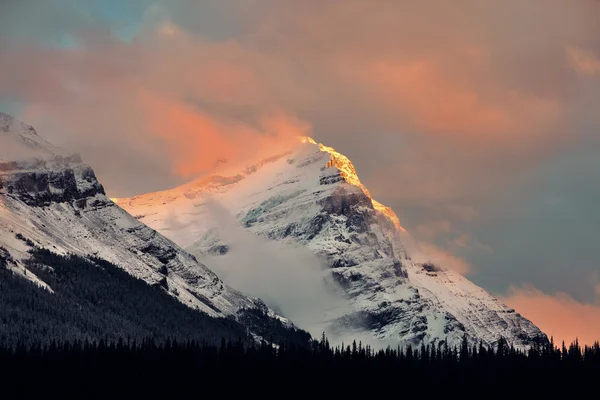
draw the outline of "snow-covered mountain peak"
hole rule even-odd
[[[243,257],[236,248],[239,238],[232,237],[211,204],[220,203],[246,232],[265,240],[295,245],[309,250],[321,260],[347,300],[346,308],[336,310],[329,321],[329,333],[368,332],[381,340],[407,344],[429,343],[459,345],[465,333],[472,343],[479,340],[492,345],[502,336],[521,349],[544,335],[538,328],[489,294],[446,266],[428,262],[416,249],[407,250],[409,236],[402,228],[394,212],[375,200],[361,182],[351,161],[341,153],[308,137],[303,137],[288,151],[254,163],[251,168],[232,165],[175,189],[118,200],[118,204],[142,221],[207,262],[219,260],[227,276],[235,276],[237,271],[253,267],[239,260]],[[244,288],[242,279],[240,288],[262,298],[272,297],[277,282],[268,283],[271,276],[260,276],[263,293],[252,293],[256,286]],[[286,262],[281,262],[281,268],[286,268]]]
[[[28,134],[32,134],[37,136],[37,133],[34,128],[16,119],[12,116],[3,112],[0,112],[0,130],[6,132],[10,131],[17,132],[27,132]]]
[[[17,130],[9,128],[13,126],[22,130],[26,130],[31,132],[37,135],[35,131],[31,126],[27,125],[22,122],[17,120],[12,116],[3,112],[0,112],[0,126],[2,130]]]
[[[41,161],[54,161],[57,157],[64,160],[66,158],[72,161],[81,161],[78,155],[69,152],[51,144],[37,134],[36,130],[30,126],[5,113],[0,112],[0,169],[2,169],[2,163],[4,169],[8,169],[7,163],[13,163],[12,168],[18,166],[22,168],[26,166],[34,166]]]
[[[373,207],[391,220],[397,229],[404,232],[405,230],[401,225],[399,219],[393,210],[374,199],[369,191],[362,183],[359,178],[355,168],[351,161],[344,155],[338,152],[333,148],[322,144],[309,137],[301,137],[300,139],[302,143],[310,144],[318,146],[320,151],[328,153],[331,157],[326,166],[326,168],[334,167],[340,171],[340,176],[349,184],[359,187],[371,200]]]
[[[313,138],[306,136],[299,136],[297,142],[292,142],[292,147],[280,149],[274,154],[250,163],[241,163],[225,162],[219,163],[210,171],[203,176],[174,189],[135,196],[129,199],[111,198],[114,202],[120,205],[133,202],[149,206],[173,202],[182,197],[193,199],[200,195],[205,197],[210,194],[218,194],[234,186],[251,188],[271,191],[277,185],[280,190],[301,179],[308,185],[324,185],[328,182],[343,182],[359,190],[377,213],[388,220],[401,232],[405,232],[397,216],[393,210],[374,199],[370,192],[361,182],[353,164],[347,157],[333,148],[317,142]],[[285,168],[292,165],[297,168],[289,170]]]

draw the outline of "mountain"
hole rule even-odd
[[[502,337],[517,347],[524,348],[539,339],[547,340],[546,336],[532,323],[456,272],[426,260],[417,261],[404,245],[408,236],[393,211],[375,200],[361,182],[351,161],[340,153],[309,138],[302,138],[298,146],[241,168],[224,163],[202,178],[171,190],[115,200],[118,205],[197,256],[207,260],[224,260],[236,254],[236,243],[228,243],[227,232],[220,229],[220,221],[212,215],[211,204],[218,202],[231,213],[246,232],[271,242],[291,244],[310,250],[324,263],[347,306],[328,320],[328,330],[336,334],[368,332],[384,343],[412,344],[459,345],[465,334],[470,343],[482,342],[491,346]]]
[[[239,330],[259,336],[276,336],[276,331],[283,327],[293,333],[295,329],[289,320],[274,314],[261,300],[249,297],[227,286],[210,270],[191,255],[163,236],[134,218],[106,197],[104,189],[89,166],[83,164],[80,156],[51,145],[37,134],[33,128],[16,120],[7,114],[0,113],[0,266],[20,277],[29,280],[37,287],[64,297],[74,292],[46,271],[58,268],[55,264],[68,265],[63,262],[64,257],[85,267],[91,263],[103,269],[115,266],[127,272],[132,280],[127,285],[135,285],[138,279],[155,288],[154,295],[171,297],[186,305],[190,311],[197,310],[208,317],[235,320]],[[33,256],[43,249],[53,255],[44,257],[41,261]],[[123,298],[124,303],[132,299]]]

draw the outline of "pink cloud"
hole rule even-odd
[[[564,293],[557,293],[553,295],[546,294],[532,287],[527,286],[518,288],[512,288],[508,295],[502,299],[506,304],[515,309],[524,316],[529,319],[548,335],[554,337],[555,343],[560,344],[563,340],[568,344],[577,338],[581,344],[591,344],[595,341],[600,339],[600,303],[580,303]]]

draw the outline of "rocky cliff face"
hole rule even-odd
[[[68,159],[60,159],[59,163],[60,167],[54,166],[50,167],[42,160],[35,166],[27,165],[27,169],[23,169],[16,163],[6,163],[0,166],[0,189],[7,195],[14,196],[28,205],[34,207],[41,207],[48,206],[55,202],[65,202],[73,200],[81,200],[98,195],[105,195],[104,188],[97,180],[93,170],[89,166],[76,162],[77,158],[73,157]]]
[[[59,254],[73,253],[80,256],[93,256],[109,261],[150,284],[158,286],[187,305],[217,317],[233,317],[248,320],[248,312],[255,316],[257,310],[268,318],[289,324],[289,321],[275,315],[261,300],[248,297],[224,284],[216,275],[194,257],[154,230],[134,218],[107,198],[92,169],[83,163],[78,155],[70,154],[47,143],[32,128],[13,119],[5,114],[0,114],[0,144],[4,145],[0,154],[0,244],[2,261],[16,273],[43,286],[48,286],[27,269],[24,262],[33,246],[45,248]],[[9,159],[20,155],[26,158]]]
[[[539,337],[546,337],[533,324],[457,273],[438,265],[414,262],[403,244],[406,233],[392,210],[373,199],[368,190],[362,185],[350,160],[333,149],[316,143],[311,139],[303,137],[301,145],[285,154],[257,164],[259,169],[222,168],[202,179],[172,190],[117,200],[119,205],[199,257],[210,255],[226,257],[235,250],[220,234],[218,221],[211,217],[207,202],[216,200],[228,209],[247,231],[269,240],[293,243],[309,249],[322,259],[351,309],[331,319],[328,326],[332,333],[368,331],[384,342],[418,345],[424,343],[459,345],[465,333],[472,343],[479,341],[492,345],[502,336],[518,347],[526,347]]]

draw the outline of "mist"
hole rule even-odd
[[[214,256],[203,254],[196,254],[206,265],[219,275],[224,282],[248,295],[260,298],[273,310],[289,319],[296,325],[318,338],[323,331],[328,335],[329,339],[336,342],[344,340],[329,327],[333,320],[352,311],[342,292],[330,278],[330,274],[323,262],[308,249],[290,243],[266,240],[244,230],[232,214],[222,204],[210,199],[205,205],[222,243],[229,247],[227,254]]]

